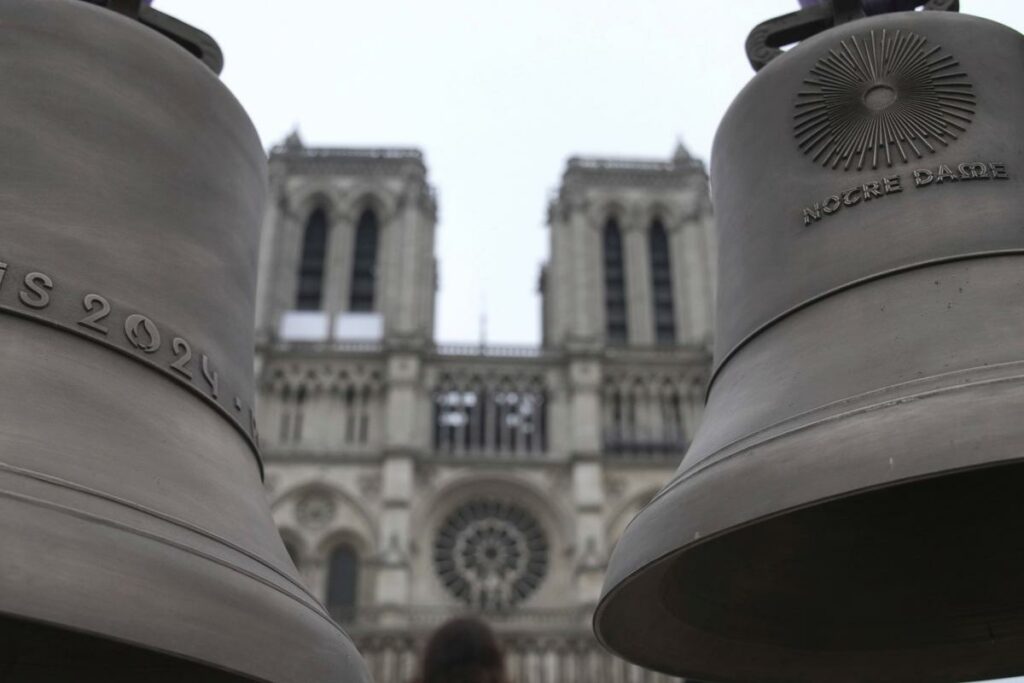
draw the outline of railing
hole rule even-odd
[[[422,161],[423,155],[420,150],[413,148],[319,148],[291,147],[283,144],[274,146],[271,150],[271,154],[284,154],[288,156],[309,159],[342,159],[363,160],[367,159],[384,160],[409,160]]]
[[[449,343],[436,345],[436,353],[442,356],[501,358],[538,358],[548,355],[547,351],[540,347],[529,345],[502,345],[456,344]]]
[[[575,169],[586,170],[642,171],[670,171],[675,169],[675,164],[670,161],[633,159],[598,158],[582,157],[571,157],[568,161],[567,167],[570,171]]]
[[[304,340],[282,341],[278,340],[262,345],[259,350],[268,347],[275,351],[283,351],[294,350],[354,353],[374,353],[381,352],[385,346],[379,341],[341,341],[319,340]]]
[[[540,347],[529,345],[498,345],[454,344],[438,344],[434,348],[434,353],[442,363],[446,358],[517,359],[540,359],[554,356],[551,351]],[[291,339],[279,338],[266,344],[276,350],[301,349],[309,349],[351,352],[378,352],[385,349],[385,345],[382,341],[372,340],[359,340],[327,339],[325,334],[320,339]]]
[[[467,609],[459,606],[424,606],[397,610],[393,607],[371,606],[356,607],[332,607],[328,610],[332,618],[352,632],[368,629],[393,628],[400,630],[430,630],[452,618],[467,615]],[[590,609],[570,608],[566,609],[514,609],[507,612],[491,612],[475,615],[484,619],[499,631],[544,630],[572,631],[576,629],[588,629],[592,613]]]

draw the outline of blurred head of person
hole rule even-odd
[[[424,652],[419,683],[506,683],[504,657],[494,633],[486,623],[476,618],[456,618],[445,623],[431,635]]]

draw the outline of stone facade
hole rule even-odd
[[[451,615],[480,612],[494,624],[507,649],[513,682],[629,682],[670,680],[612,658],[595,642],[589,626],[610,548],[632,517],[671,474],[700,419],[710,359],[715,252],[705,171],[681,148],[666,162],[571,158],[548,214],[552,255],[542,270],[543,344],[536,348],[436,344],[432,336],[437,265],[434,256],[436,203],[418,150],[312,149],[293,136],[270,152],[271,189],[262,242],[257,320],[258,413],[268,492],[276,522],[302,576],[361,647],[379,683],[403,683],[411,678],[417,651],[428,631]]]

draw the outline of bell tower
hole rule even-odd
[[[707,345],[710,339],[714,293],[715,246],[712,228],[707,176],[702,163],[692,157],[680,143],[668,161],[573,157],[568,161],[560,189],[549,207],[551,258],[541,271],[544,346],[578,348]]]
[[[436,204],[421,152],[414,149],[308,148],[294,132],[282,143],[270,151],[270,194],[263,227],[257,312],[258,341],[382,342],[404,347],[420,347],[431,341],[433,332],[436,267],[434,252]]]

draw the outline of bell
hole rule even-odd
[[[899,12],[845,21],[820,18],[825,5],[802,13],[810,38],[768,62],[731,104],[714,141],[711,169],[720,258],[714,363],[703,421],[674,477],[629,526],[611,558],[594,628],[605,645],[629,660],[663,672],[714,681],[964,681],[1024,674],[1024,146],[1024,38],[998,23],[947,11]],[[770,39],[802,20],[786,16],[754,36],[753,62],[772,52]]]
[[[266,186],[266,161],[257,134],[241,108],[207,64],[143,22],[95,5],[69,0],[4,0],[0,8],[0,359],[0,678],[6,681],[265,681],[307,683],[369,680],[352,643],[301,583],[278,535],[265,500],[253,415],[253,318],[258,234]],[[143,7],[147,17],[171,33],[182,26]]]

